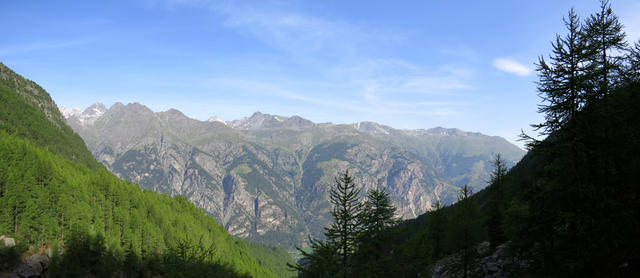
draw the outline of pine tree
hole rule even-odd
[[[589,77],[593,80],[592,85],[595,89],[590,91],[590,94],[586,97],[590,100],[600,99],[609,93],[614,87],[619,86],[622,79],[624,55],[623,54],[626,50],[625,34],[621,23],[619,23],[618,17],[613,13],[608,0],[601,0],[600,10],[597,14],[592,14],[586,21],[585,34],[589,48],[588,51],[590,58],[590,62],[593,68]]]
[[[463,277],[468,277],[475,264],[477,257],[475,245],[479,242],[481,234],[481,229],[479,221],[479,208],[475,199],[471,198],[472,191],[466,184],[460,191],[458,198],[458,204],[454,213],[454,232],[455,246],[457,250],[461,250],[459,261],[460,269],[463,273]]]
[[[333,206],[331,213],[334,220],[330,227],[326,228],[325,236],[329,242],[339,248],[341,271],[344,277],[348,277],[350,270],[349,260],[354,250],[356,238],[360,230],[359,216],[362,210],[362,205],[358,202],[358,197],[360,190],[354,183],[353,178],[347,169],[340,178],[335,178],[336,186],[330,189],[330,202]]]
[[[432,257],[437,259],[443,255],[444,244],[445,228],[447,224],[447,218],[443,211],[443,207],[439,199],[433,204],[433,209],[431,213],[431,221],[429,222],[428,229],[430,237],[433,247],[433,252]]]
[[[390,228],[396,225],[398,221],[395,216],[396,209],[391,202],[389,193],[382,189],[378,188],[370,190],[367,195],[367,199],[364,204],[362,212],[359,215],[359,219],[362,229],[358,236],[356,262],[360,269],[359,274],[366,277],[385,277],[384,273],[389,267],[389,259],[385,254],[383,243],[388,240],[391,234]]]
[[[539,112],[544,114],[545,122],[540,124],[532,125],[544,135],[554,134],[550,139],[543,142],[532,142],[544,156],[549,158],[550,166],[545,168],[546,175],[554,177],[529,192],[532,211],[532,222],[536,223],[531,231],[535,230],[542,231],[537,233],[549,251],[545,253],[547,265],[553,265],[556,257],[554,240],[557,236],[555,225],[559,220],[556,212],[567,213],[563,220],[568,222],[565,234],[573,235],[574,243],[579,215],[576,210],[576,205],[584,202],[580,190],[582,177],[576,164],[581,154],[578,149],[583,143],[584,139],[575,132],[576,121],[574,120],[576,113],[582,110],[594,97],[601,88],[592,80],[601,80],[595,77],[601,75],[598,59],[598,47],[594,47],[594,38],[598,24],[594,23],[599,16],[593,15],[586,21],[585,26],[581,26],[579,19],[572,8],[564,21],[567,32],[566,37],[556,36],[549,65],[542,57],[537,69],[539,73],[538,90],[543,102],[539,107]],[[493,206],[489,226],[489,235],[493,245],[500,235],[497,231],[499,212],[498,208]],[[553,196],[564,198],[566,202],[558,202],[549,195],[553,192]],[[605,13],[606,2],[602,2],[603,13]]]
[[[339,265],[339,259],[337,255],[338,246],[336,246],[330,242],[326,242],[321,240],[314,240],[310,236],[309,239],[312,251],[308,252],[300,248],[295,248],[301,253],[303,258],[294,265],[287,263],[287,266],[292,270],[298,272],[298,277],[305,278],[309,278],[316,277],[320,278],[333,277],[337,277],[336,274],[340,272]]]
[[[640,82],[640,39],[634,45],[634,47],[630,48],[628,53],[626,57],[625,79],[626,83],[636,82]]]
[[[545,122],[532,125],[545,136],[563,127],[584,104],[584,98],[588,89],[588,78],[586,66],[589,58],[588,50],[579,19],[575,11],[571,8],[567,18],[563,19],[568,33],[563,37],[556,35],[556,41],[551,43],[553,52],[548,61],[541,56],[537,65],[540,80],[536,84],[543,103],[539,105],[538,112],[544,114]]]
[[[398,221],[395,216],[396,209],[391,202],[389,193],[384,189],[378,188],[369,191],[362,211],[359,216],[363,230],[367,231],[370,237],[374,237],[378,236],[388,228],[393,226],[398,223]]]
[[[496,154],[495,160],[492,162],[494,169],[490,175],[489,188],[489,202],[488,200],[489,210],[488,219],[487,223],[488,235],[491,248],[495,248],[499,244],[505,241],[506,239],[503,226],[504,224],[504,212],[506,205],[505,206],[504,189],[504,179],[507,173],[507,168],[504,161],[502,159],[500,154]]]

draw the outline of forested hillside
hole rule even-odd
[[[640,271],[640,189],[640,121],[640,40],[631,46],[627,44],[622,26],[606,1],[602,1],[601,9],[582,21],[572,9],[565,19],[566,33],[552,42],[552,54],[540,58],[537,68],[540,79],[537,85],[542,102],[538,111],[544,115],[544,122],[533,125],[546,139],[537,140],[525,134],[521,135],[531,148],[528,154],[510,171],[499,155],[495,157],[488,187],[474,195],[466,186],[461,190],[456,204],[446,207],[436,204],[431,212],[396,226],[388,225],[378,252],[371,253],[368,242],[360,240],[358,235],[371,233],[371,228],[359,225],[368,221],[351,221],[368,210],[355,212],[356,217],[334,216],[334,223],[349,223],[360,229],[342,229],[354,239],[332,237],[331,229],[327,228],[327,241],[313,240],[313,249],[297,267],[305,277],[327,277],[327,273],[339,273],[339,277],[584,277],[635,277]],[[360,268],[362,256],[371,258],[363,262],[377,267]],[[345,203],[334,202],[334,210]],[[350,249],[340,249],[341,244],[347,244]]]
[[[55,106],[46,92],[32,82],[20,77],[1,64],[0,100],[0,234],[17,239],[18,245],[10,248],[1,246],[0,258],[7,262],[0,265],[8,271],[21,254],[50,253],[49,275],[56,277],[96,276],[109,278],[119,272],[127,276],[154,275],[160,274],[165,277],[207,277],[213,275],[219,277],[275,277],[274,273],[263,266],[284,265],[288,259],[281,256],[273,260],[268,252],[250,251],[247,243],[230,235],[210,217],[183,197],[172,197],[145,190],[117,178],[93,159],[81,139],[66,126],[57,110],[46,110]],[[263,255],[262,264],[251,255]],[[282,259],[278,264],[272,261]],[[261,250],[260,246],[251,250]]]
[[[92,155],[86,147],[82,139],[68,126],[48,93],[33,81],[28,80],[17,74],[0,62],[0,88],[2,92],[0,105],[4,108],[0,110],[0,128],[10,134],[15,134],[66,159],[73,161],[93,169],[98,168],[100,164],[96,162]]]

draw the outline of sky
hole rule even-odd
[[[257,112],[287,116],[297,115],[316,122],[350,123],[372,121],[403,129],[431,128],[438,126],[501,136],[520,147],[523,143],[517,141],[520,130],[535,136],[529,125],[543,120],[536,110],[539,103],[535,82],[537,78],[534,64],[540,55],[549,55],[551,39],[565,31],[562,20],[572,6],[583,19],[598,9],[600,3],[594,0],[488,1],[222,1],[194,0],[80,1],[41,1],[1,0],[0,5],[0,24],[3,34],[0,40],[0,61],[18,73],[38,83],[50,93],[56,104],[83,109],[98,101],[104,104],[139,102],[158,112],[174,108],[193,118],[204,120],[215,115],[225,120],[241,119]],[[612,7],[624,25],[629,42],[640,40],[640,0],[613,0]]]

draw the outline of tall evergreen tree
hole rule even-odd
[[[459,259],[460,270],[463,272],[463,277],[467,278],[470,274],[477,258],[477,254],[475,246],[479,241],[481,237],[480,214],[478,205],[475,199],[470,196],[474,193],[466,184],[460,191],[458,198],[458,204],[454,213],[454,217],[452,220],[454,223],[454,229],[453,231],[455,243],[454,242],[455,248],[461,252]]]
[[[582,216],[580,207],[586,202],[585,197],[590,189],[576,161],[584,161],[584,152],[579,151],[586,138],[576,132],[576,124],[575,115],[585,107],[587,103],[606,94],[607,88],[612,82],[614,73],[620,69],[618,60],[608,56],[610,51],[620,46],[616,41],[625,37],[616,35],[620,32],[616,17],[612,14],[607,2],[601,1],[601,13],[591,16],[582,27],[573,8],[569,13],[568,17],[563,20],[568,34],[564,37],[557,36],[553,47],[550,65],[541,59],[538,68],[539,75],[538,90],[543,102],[539,107],[539,112],[544,114],[546,122],[532,126],[542,130],[541,135],[554,135],[543,143],[532,141],[549,160],[549,166],[544,169],[544,175],[551,177],[539,186],[531,188],[529,198],[533,227],[528,231],[539,237],[539,242],[544,242],[543,246],[546,265],[553,269],[557,256],[557,237],[565,237],[575,246],[579,242],[578,231]],[[490,235],[496,236],[493,225],[489,225]],[[567,227],[561,230],[557,229],[558,223],[562,223]]]
[[[640,39],[634,45],[634,47],[630,48],[626,58],[626,70],[625,68],[626,83],[640,82]]]
[[[600,12],[593,14],[586,20],[585,33],[589,50],[590,62],[593,68],[589,78],[593,80],[592,85],[595,89],[590,91],[590,93],[587,97],[592,100],[600,99],[609,93],[614,87],[619,85],[622,78],[624,55],[626,49],[625,34],[623,30],[623,26],[619,21],[617,16],[613,13],[608,0],[600,0]]]
[[[395,216],[396,207],[392,204],[389,193],[384,189],[378,188],[369,191],[361,213],[359,215],[360,222],[364,231],[368,232],[368,236],[373,238],[380,235],[388,228],[393,226],[398,223],[398,221]]]
[[[490,175],[489,188],[489,202],[488,200],[489,210],[487,228],[490,245],[493,248],[506,240],[503,226],[504,224],[504,211],[506,206],[504,192],[504,180],[508,170],[505,163],[500,154],[497,154],[493,162],[494,169]]]
[[[314,240],[309,236],[309,240],[312,251],[308,252],[300,248],[297,248],[303,258],[298,263],[294,265],[287,263],[287,265],[290,269],[298,272],[298,277],[303,278],[311,278],[316,277],[320,278],[333,277],[338,277],[336,274],[340,272],[339,261],[337,254],[338,247],[331,242],[319,240]]]
[[[358,242],[356,257],[360,276],[367,277],[386,277],[385,272],[389,267],[389,258],[385,254],[383,243],[388,240],[391,233],[390,228],[396,225],[398,221],[395,216],[396,209],[391,202],[389,194],[383,189],[377,188],[369,191],[361,213],[359,215],[359,219],[362,229],[358,236]]]
[[[447,215],[443,211],[443,207],[440,200],[436,200],[433,206],[431,214],[431,220],[428,225],[429,236],[432,243],[433,248],[433,252],[432,257],[437,259],[443,255],[444,244],[445,228],[447,224]]]
[[[333,206],[331,213],[334,220],[326,230],[325,235],[328,241],[339,248],[341,271],[343,277],[347,278],[351,270],[350,263],[350,258],[354,250],[356,238],[360,230],[359,216],[362,210],[362,205],[358,200],[360,189],[356,187],[353,178],[347,169],[340,178],[335,178],[335,187],[330,188],[330,202]]]
[[[625,80],[633,79],[633,51],[627,53],[622,27],[607,0],[602,0],[600,10],[585,21],[581,32],[582,60],[577,64],[582,76],[577,105],[568,110],[559,105],[559,111],[564,112],[569,116],[560,121],[538,125],[550,136],[536,148],[535,157],[544,165],[535,170],[536,179],[525,191],[527,223],[521,229],[520,236],[527,241],[529,250],[536,246],[536,268],[544,275],[556,275],[566,277],[581,277],[609,271],[615,269],[620,270],[620,265],[605,263],[618,255],[620,245],[615,243],[627,224],[623,221],[615,220],[624,206],[619,200],[623,194],[616,194],[620,183],[614,181],[618,176],[621,163],[608,154],[616,152],[616,146],[608,143],[625,129],[608,123],[621,118],[624,112],[597,108],[605,104],[611,93],[617,90]],[[545,75],[559,67],[539,67],[541,81],[537,84],[564,84],[566,78],[562,75]],[[541,110],[547,120],[557,118],[549,98],[543,98],[545,110]],[[570,99],[573,94],[570,87],[557,87],[556,94]],[[539,91],[547,96],[544,85]],[[622,164],[628,164],[626,156]]]
[[[551,43],[552,51],[548,62],[542,55],[537,64],[537,69],[540,79],[537,83],[537,88],[543,103],[539,105],[538,112],[544,114],[545,119],[543,123],[531,125],[545,135],[549,134],[564,126],[567,122],[584,103],[584,99],[588,86],[587,64],[589,57],[588,49],[578,16],[572,8],[567,17],[563,19],[568,33],[564,37],[556,34],[556,41]]]

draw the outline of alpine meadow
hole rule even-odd
[[[0,278],[94,277],[638,277],[640,263],[640,3],[630,0],[508,1],[504,0],[443,2],[423,1],[319,1],[117,0],[103,3],[71,0],[62,2],[9,0],[0,3],[0,20],[5,34],[0,42]]]

